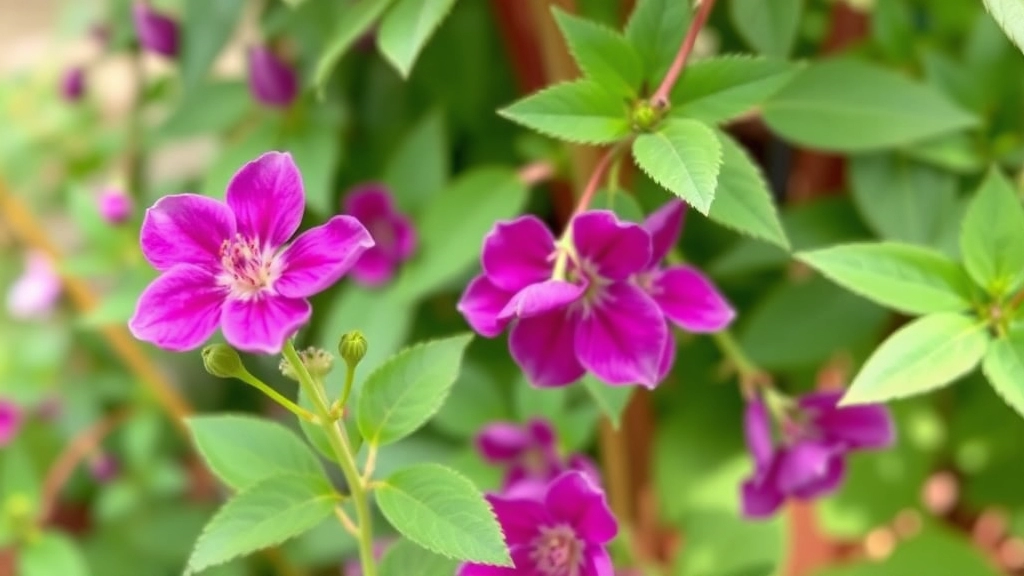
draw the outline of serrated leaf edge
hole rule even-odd
[[[514,116],[510,111],[513,107],[546,93],[563,88],[569,85],[586,84],[596,87],[602,91],[609,92],[604,87],[588,79],[577,79],[551,84],[524,97],[496,111],[499,116],[533,131],[558,140],[574,143],[591,145],[612,144],[629,135],[628,113],[624,108],[622,118],[624,131],[615,137],[606,139],[570,138],[565,135],[531,125]],[[593,116],[601,118],[611,118],[606,116]]]
[[[663,189],[667,191],[674,196],[683,200],[689,206],[707,217],[713,202],[717,193],[718,185],[718,181],[723,163],[723,148],[718,138],[713,129],[702,122],[692,119],[683,119],[677,118],[672,121],[679,122],[691,122],[696,123],[711,131],[719,145],[717,151],[715,164],[717,168],[714,178],[714,191],[704,208],[692,205],[688,200],[683,198],[668,188],[665,184],[646,169],[636,158],[635,150],[633,153],[634,164],[640,168],[646,175]]]

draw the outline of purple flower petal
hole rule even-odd
[[[687,266],[669,267],[656,277],[652,286],[651,294],[668,318],[690,332],[701,333],[716,332],[728,326],[735,317],[735,311],[718,291],[711,281],[695,268]]]
[[[741,491],[741,506],[743,515],[749,518],[764,518],[773,515],[784,502],[785,496],[775,486],[773,480],[770,476],[765,478],[751,478],[743,483]]]
[[[498,320],[508,320],[515,317],[526,318],[561,310],[582,297],[586,289],[585,285],[575,284],[560,280],[547,280],[542,282],[530,285],[517,292],[504,308],[498,314]]]
[[[236,230],[235,217],[226,205],[218,201],[195,194],[181,194],[163,197],[147,210],[140,230],[140,244],[144,256],[157,270],[164,271],[177,264],[194,264],[212,272],[220,269],[220,250],[223,242],[234,237]]]
[[[495,285],[510,291],[518,291],[531,284],[541,282],[551,277],[553,265],[552,256],[555,250],[555,239],[545,224],[534,216],[523,216],[514,220],[498,222],[485,238],[481,259],[483,270]]]
[[[167,270],[143,291],[138,301],[135,313],[128,323],[129,329],[137,339],[152,343],[162,348],[175,351],[185,351],[195,349],[209,339],[217,329],[227,292],[225,288],[219,286],[213,274],[199,267],[183,264]]]
[[[136,1],[133,6],[132,14],[134,25],[140,44],[150,51],[172,58],[177,56],[179,47],[179,29],[176,20],[154,10],[145,1]]]
[[[650,236],[644,229],[633,223],[619,221],[613,212],[603,210],[583,212],[572,220],[572,239],[581,260],[589,263],[596,268],[595,272],[603,278],[614,280],[623,280],[636,273],[645,269],[650,261],[652,252]]]
[[[678,241],[681,232],[685,214],[686,204],[678,199],[672,199],[647,217],[643,224],[643,228],[650,234],[652,242],[652,255],[649,267],[654,267],[664,260]]]
[[[494,422],[484,427],[478,434],[476,440],[477,447],[484,459],[491,463],[501,464],[513,461],[521,456],[523,452],[533,446],[534,440],[529,432],[519,425],[508,422]]]
[[[542,502],[535,500],[516,498],[510,498],[499,495],[488,495],[487,498],[495,514],[505,536],[506,542],[509,546],[527,544],[537,536],[538,527],[551,521],[550,515]]]
[[[11,443],[17,435],[23,421],[23,416],[22,411],[18,405],[12,402],[6,400],[0,399],[0,447],[4,447]]]
[[[811,441],[799,441],[780,454],[777,481],[778,489],[784,493],[804,497],[811,497],[836,486],[839,480],[836,476],[836,462],[842,463],[841,455],[835,447],[824,443]]]
[[[509,340],[509,348],[513,358],[524,372],[532,385],[544,387],[562,386],[574,382],[584,375],[585,370],[576,357],[576,324],[563,312],[560,311],[518,320],[511,329]]]
[[[744,431],[747,448],[755,460],[756,475],[763,475],[770,465],[775,454],[770,417],[762,400],[758,398],[747,403],[744,415]]]
[[[415,250],[418,243],[418,238],[415,227],[409,218],[400,214],[394,214],[390,217],[389,221],[394,233],[394,245],[393,249],[395,257],[401,260],[405,260],[411,257]]]
[[[462,564],[457,572],[457,576],[522,576],[522,574],[517,568],[496,566],[477,564]]]
[[[528,423],[526,428],[535,446],[545,451],[551,452],[555,451],[557,442],[556,433],[550,422],[540,418],[533,418]]]
[[[499,320],[498,315],[509,302],[515,294],[497,287],[484,275],[480,275],[470,282],[458,303],[456,308],[465,318],[474,331],[486,337],[491,338],[498,336],[508,324],[508,320]]]
[[[248,53],[248,62],[249,72],[248,77],[250,90],[258,102],[271,107],[289,107],[298,95],[298,78],[296,72],[285,62],[277,57],[267,46],[250,46]]]
[[[308,321],[311,314],[311,306],[307,300],[276,296],[265,296],[250,300],[229,299],[224,308],[221,320],[223,334],[228,343],[240,350],[253,353],[276,354],[280,352],[286,340]]]
[[[386,284],[394,277],[397,267],[397,262],[388,256],[383,248],[379,246],[375,246],[362,253],[352,268],[352,274],[356,281],[366,286],[375,287]]]
[[[573,454],[566,460],[567,470],[575,470],[584,474],[595,486],[602,486],[602,481],[600,471],[596,464],[588,457],[582,454]]]
[[[610,556],[604,546],[588,545],[584,551],[583,568],[581,572],[581,576],[615,576],[616,572]]]
[[[589,543],[602,544],[611,540],[616,536],[618,529],[617,523],[600,488],[589,480],[586,474],[577,471],[568,471],[559,476],[549,487],[544,503],[548,510],[555,520],[569,523],[580,538]]]
[[[841,444],[845,449],[882,449],[892,446],[895,440],[895,427],[890,413],[886,405],[862,405],[837,408],[836,404],[842,396],[842,392],[819,392],[802,397],[799,402],[801,408],[809,412],[813,426],[830,441]]]
[[[665,342],[669,335],[661,311],[650,297],[636,286],[622,282],[618,282],[605,287],[599,304],[585,314],[579,321],[575,335],[576,343],[575,350],[580,362],[597,377],[610,385],[641,384],[648,387],[657,386]]]
[[[235,214],[239,233],[248,238],[258,238],[264,247],[279,247],[288,241],[299,227],[304,209],[304,193],[301,175],[290,154],[279,152],[267,152],[244,166],[235,174],[227,185],[226,200],[228,205]]]
[[[383,218],[387,217],[395,212],[394,205],[389,190],[384,184],[376,183],[365,183],[350,189],[344,200],[344,211],[365,224]]]
[[[660,357],[657,378],[658,383],[664,381],[673,366],[676,354],[676,342],[671,332],[670,327],[666,325],[666,332],[668,336],[665,340],[665,344]]]
[[[289,298],[303,298],[311,296],[325,289],[337,281],[349,270],[364,251],[373,246],[373,241],[365,228],[355,218],[348,216],[335,216],[325,224],[308,230],[300,235],[280,256],[282,264],[281,277],[273,284],[278,293]]]

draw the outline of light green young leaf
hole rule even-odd
[[[398,145],[386,163],[383,174],[383,180],[390,188],[400,209],[407,211],[416,211],[435,195],[441,191],[448,179],[450,172],[449,149],[445,132],[444,115],[439,109],[427,114],[411,128]]]
[[[725,55],[695,62],[687,68],[685,80],[676,84],[671,94],[672,114],[692,118],[713,124],[726,122],[760,104],[787,84],[801,68],[798,64],[770,58],[733,55]]]
[[[986,8],[993,18],[1003,31],[1018,48],[1019,50],[1024,51],[1024,3],[1019,0],[983,0]]]
[[[708,215],[711,220],[742,233],[764,240],[788,251],[790,245],[770,192],[759,167],[755,164],[741,145],[724,132],[715,131],[722,146],[722,166],[719,174],[715,198]]]
[[[240,81],[217,81],[201,84],[195,88],[187,99],[183,99],[167,117],[152,136],[158,142],[191,137],[204,134],[219,133],[231,128],[241,121],[246,114],[252,112],[252,97],[246,84]]]
[[[954,532],[949,529],[932,525],[926,527],[921,533],[899,543],[892,554],[883,561],[871,560],[848,563],[820,571],[814,576],[906,576],[919,574],[924,567],[941,567],[941,572],[936,568],[938,574],[961,576],[998,576],[1002,573],[980,548],[972,542],[961,532]]]
[[[22,548],[17,556],[18,564],[16,572],[19,576],[90,576],[90,570],[81,552],[73,540],[64,534],[57,532],[45,532],[37,539]]]
[[[622,35],[604,26],[568,13],[554,6],[552,12],[574,58],[587,78],[610,91],[623,97],[635,97],[641,82],[642,67],[640,57],[636,51]]]
[[[383,17],[377,36],[377,44],[383,55],[399,72],[405,79],[409,76],[415,61],[431,36],[440,25],[454,5],[456,0],[396,0],[396,5]]]
[[[958,264],[940,253],[923,247],[908,244],[884,242],[845,244],[798,254],[798,259],[814,268],[838,284],[879,304],[905,313],[917,315],[938,312],[957,312],[969,310],[972,305],[970,280]]]
[[[992,169],[969,205],[962,224],[960,240],[961,254],[967,271],[977,284],[993,295],[1003,296],[1017,289],[1024,280],[1024,207],[1011,185],[997,169]]]
[[[805,68],[763,105],[763,116],[770,128],[785,138],[800,144],[822,150],[842,152],[860,152],[896,147],[976,125],[979,119],[954,104],[934,88],[914,81],[896,72],[851,59],[839,59],[816,63]]]
[[[982,172],[985,168],[985,163],[979,150],[978,142],[966,131],[948,133],[933,139],[913,143],[901,150],[907,157],[960,175],[972,175]]]
[[[691,18],[690,2],[683,2],[675,0],[638,0],[625,28],[626,37],[636,50],[643,63],[643,78],[647,84],[652,93],[669,68],[683,40]]]
[[[499,525],[487,502],[471,482],[453,470],[436,464],[422,464],[403,469],[389,476],[375,491],[378,506],[385,517],[397,531],[413,542],[441,555],[458,560],[502,566],[512,565]]]
[[[301,173],[307,206],[323,214],[334,214],[338,212],[339,207],[336,201],[335,189],[332,184],[335,170],[342,155],[341,125],[338,116],[325,108],[316,108],[308,111],[302,123],[290,126],[279,137],[276,149],[291,153],[295,162]]]
[[[345,4],[343,13],[337,20],[337,27],[329,44],[322,52],[316,66],[314,83],[318,90],[322,91],[334,68],[345,53],[354,43],[370,29],[373,24],[386,10],[393,0],[354,0]]]
[[[361,390],[358,404],[357,419],[359,428],[365,440],[374,445],[388,444],[409,435],[420,427],[440,409],[458,374],[463,354],[472,337],[470,333],[415,345],[397,354],[370,375]]]
[[[226,484],[235,490],[243,490],[269,477],[290,472],[312,476],[325,476],[319,461],[309,448],[292,432],[280,424],[269,420],[247,416],[222,414],[216,415],[192,416],[187,422],[198,450],[210,469]]]
[[[904,326],[891,335],[872,354],[861,369],[841,401],[842,406],[887,401],[927,392],[948,384],[975,368],[985,353],[990,339],[984,323],[962,314],[945,312],[921,317]]]
[[[778,517],[765,521],[751,522],[737,512],[716,509],[710,506],[705,509],[696,509],[686,515],[684,529],[688,535],[687,544],[688,553],[680,555],[673,575],[678,576],[746,576],[775,574],[775,567],[782,562],[786,548],[786,526],[783,518]],[[736,542],[745,542],[745,546],[736,546]]]
[[[551,137],[571,142],[589,144],[603,144],[615,142],[630,133],[629,114],[626,103],[621,97],[592,81],[586,79],[552,85],[526,97],[499,111],[500,115],[526,127]]]
[[[721,143],[713,130],[699,121],[672,117],[656,132],[642,134],[635,139],[632,149],[634,158],[639,167],[660,185],[681,198],[701,213],[707,215],[714,199],[723,155]]]
[[[266,478],[237,494],[220,509],[204,528],[188,561],[187,574],[195,574],[209,567],[225,563],[232,559],[280,544],[313,528],[330,515],[341,497],[336,493],[328,480],[321,475],[283,474]]]
[[[206,0],[185,0],[181,55],[181,69],[182,83],[186,94],[198,87],[204,80],[209,69],[221,50],[229,39],[240,18],[246,0],[220,0],[213,2]]]
[[[988,381],[1002,399],[1022,416],[1024,416],[1024,331],[1018,330],[1008,334],[1006,338],[999,338],[990,343],[982,364],[982,369]]]
[[[379,570],[380,576],[409,576],[414,574],[425,576],[450,576],[455,573],[458,567],[458,562],[431,552],[405,539],[400,540],[389,546],[380,563]]]
[[[590,395],[603,414],[608,417],[615,429],[619,429],[622,415],[636,389],[636,386],[612,386],[600,381],[588,372],[580,382],[585,389]]]
[[[793,48],[799,28],[800,17],[803,7],[803,0],[730,0],[730,15],[733,23],[737,30],[752,47],[766,55],[784,58],[789,56]]]

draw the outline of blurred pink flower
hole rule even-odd
[[[34,251],[26,253],[26,262],[24,272],[10,287],[7,294],[7,309],[11,317],[22,320],[42,318],[48,315],[54,308],[59,298],[61,291],[60,278],[48,257],[44,253]]]
[[[62,77],[60,88],[61,95],[67,102],[77,102],[83,97],[85,90],[85,70],[81,67],[72,67],[65,71]]]
[[[277,57],[268,46],[257,45],[249,48],[248,55],[248,81],[251,93],[258,102],[269,107],[286,108],[292,104],[299,92],[299,84],[296,72],[288,63]]]
[[[19,406],[10,401],[0,398],[0,447],[6,446],[12,441],[19,431],[23,418],[22,412]]]
[[[177,57],[179,49],[179,27],[176,20],[155,10],[146,2],[137,0],[133,5],[132,12],[133,20],[137,36],[141,46],[150,51],[171,58]]]
[[[121,224],[130,219],[134,207],[132,199],[122,190],[114,188],[108,188],[101,193],[98,199],[98,206],[101,217],[107,222],[113,225]]]
[[[353,269],[353,276],[359,282],[366,285],[377,286],[388,282],[394,275],[399,265],[413,254],[417,241],[417,235],[410,219],[397,210],[389,190],[384,185],[371,183],[359,186],[351,190],[345,197],[344,206],[345,212],[356,218],[368,229],[375,242],[375,246],[364,252]]]

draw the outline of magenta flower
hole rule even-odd
[[[569,471],[550,482],[542,494],[532,497],[488,495],[488,499],[501,525],[515,567],[499,567],[475,564],[463,564],[457,576],[614,576],[614,567],[605,546],[616,536],[618,529],[617,523],[600,488],[579,471]]]
[[[773,441],[772,420],[763,400],[756,399],[748,403],[745,415],[745,430],[747,446],[753,457],[755,466],[754,472],[744,483],[742,489],[742,507],[745,515],[752,518],[771,516],[787,498],[812,499],[837,490],[844,474],[846,453],[856,450],[888,448],[894,442],[895,432],[891,415],[884,405],[836,407],[842,392],[821,392],[804,396],[791,405],[792,413],[784,417],[778,430],[779,443]]]
[[[64,72],[61,81],[60,89],[62,98],[69,102],[77,102],[83,97],[85,90],[85,70],[81,67],[72,67]]]
[[[155,10],[146,1],[136,0],[133,5],[132,10],[133,21],[137,36],[141,46],[150,51],[171,58],[177,57],[179,49],[179,27],[176,20]]]
[[[164,197],[145,213],[140,240],[144,256],[162,275],[146,288],[128,325],[136,337],[170,350],[183,351],[199,347],[220,327],[227,342],[239,350],[273,355],[281,350],[285,340],[309,320],[311,310],[308,298],[335,283],[374,242],[367,231],[351,216],[335,216],[323,225],[304,232],[288,245],[284,245],[298,229],[304,210],[304,192],[300,174],[289,153],[269,152],[242,167],[228,183],[225,203],[191,193]]]
[[[363,253],[353,269],[354,278],[365,285],[378,286],[388,282],[394,275],[398,266],[413,255],[417,242],[417,235],[410,219],[396,209],[390,193],[384,185],[371,183],[356,187],[347,194],[344,203],[344,211],[359,220],[369,231],[376,245]]]
[[[277,57],[269,47],[261,45],[249,47],[248,54],[248,81],[251,93],[258,102],[269,107],[285,108],[291,105],[297,96],[299,89],[298,77],[294,69],[285,62]]]
[[[48,256],[40,252],[26,252],[24,273],[9,287],[6,304],[8,312],[12,318],[23,320],[44,318],[49,315],[58,302],[61,292],[61,282],[58,274]]]
[[[0,398],[0,447],[4,447],[11,443],[16,436],[21,426],[23,419],[22,411],[19,406],[7,400]]]
[[[111,188],[103,191],[98,198],[98,208],[101,216],[108,224],[117,225],[124,223],[131,217],[133,209],[133,203],[131,198],[121,190]]]
[[[595,465],[586,457],[580,454],[571,455],[568,459],[563,459],[558,449],[555,431],[548,421],[540,419],[533,419],[524,426],[509,422],[494,422],[484,427],[477,436],[476,443],[478,450],[486,461],[507,468],[503,486],[507,490],[524,482],[539,482],[544,485],[568,470],[575,470],[585,473],[596,484],[600,485],[600,476]]]

